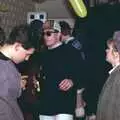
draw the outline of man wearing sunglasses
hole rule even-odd
[[[62,44],[61,39],[61,28],[59,24],[55,21],[53,23],[49,23],[47,27],[47,28],[44,29],[43,37],[44,35],[44,43],[47,48],[47,50],[42,53],[41,52],[40,63],[41,61],[40,73],[42,73],[42,78],[40,82],[41,83],[40,102],[39,101],[40,107],[39,116],[40,120],[73,120],[73,116],[75,108],[75,86],[77,85],[77,81],[75,69],[76,64],[74,61],[70,60],[71,58],[69,54],[68,49],[66,49],[65,45]]]

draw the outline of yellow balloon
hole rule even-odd
[[[87,16],[87,10],[84,4],[83,0],[69,0],[69,1],[71,4],[74,10],[77,15],[83,18]]]

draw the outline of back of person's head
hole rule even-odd
[[[119,53],[120,53],[120,31],[115,31],[113,35],[113,39],[115,40],[116,47]]]
[[[30,25],[32,29],[37,30],[42,30],[43,22],[39,20],[35,20],[31,22]]]
[[[32,34],[31,38],[32,36],[31,40],[33,38],[36,42],[37,40],[37,49],[35,50],[40,51],[40,49],[43,43],[42,39],[43,29],[43,22],[39,20],[35,20],[31,22],[30,25],[30,31]]]
[[[61,27],[61,33],[66,36],[67,35],[71,35],[71,28],[69,24],[65,21],[60,21],[59,23]]]
[[[30,31],[30,26],[26,24],[24,25],[20,25],[13,28],[7,40],[5,40],[4,44],[12,45],[17,42],[21,44],[22,44],[23,48],[26,49],[32,48],[36,48],[37,43],[38,42],[34,40],[32,36],[32,33]]]
[[[0,45],[1,47],[4,43],[5,39],[6,39],[4,30],[0,27]]]

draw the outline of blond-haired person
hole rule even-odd
[[[112,66],[114,68],[109,71],[109,76],[107,80],[104,85],[99,97],[97,112],[96,119],[99,120],[119,120],[120,118],[120,32],[115,32],[113,38],[115,40],[108,40],[107,43],[108,48],[106,50],[106,61],[110,63]]]

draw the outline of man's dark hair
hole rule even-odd
[[[61,33],[64,35],[71,35],[71,28],[69,24],[65,21],[61,21],[59,22],[61,29]]]
[[[5,42],[4,44],[11,44],[11,45],[15,43],[16,42],[17,42],[21,43],[24,49],[35,48],[36,48],[37,44],[37,41],[34,40],[32,36],[32,34],[30,30],[30,26],[26,24],[24,25],[22,25],[14,27],[11,32],[8,38]]]
[[[117,52],[118,52],[117,46],[116,45],[116,41],[112,38],[110,38],[106,41],[107,45],[107,46],[112,45],[114,51]]]
[[[0,27],[0,46],[2,46],[5,40],[6,39],[4,30]]]
[[[42,36],[43,32],[42,33],[43,29],[42,30],[43,26],[43,22],[39,20],[35,20],[31,22],[30,25],[30,31],[32,34],[31,38],[32,36],[31,40],[33,38],[37,43],[37,49],[35,49],[39,51],[41,47],[42,43],[43,45],[41,38],[42,40]]]

